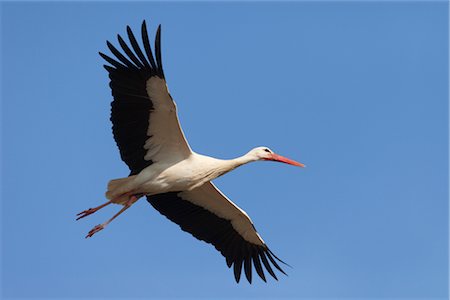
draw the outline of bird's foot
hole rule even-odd
[[[113,202],[109,201],[99,206],[94,208],[90,208],[81,212],[77,214],[78,218],[76,220],[82,219],[83,218],[89,215],[94,213],[104,207],[112,203]]]
[[[77,216],[78,216],[76,220],[82,219],[83,218],[91,214],[95,213],[98,209],[99,208],[90,208],[88,209],[83,211],[77,214]]]
[[[91,237],[96,233],[102,230],[112,221],[122,213],[134,204],[139,198],[143,196],[143,194],[129,194],[131,195],[126,195],[129,197],[123,205],[125,206],[117,213],[114,216],[104,223],[96,226],[92,229],[89,232],[86,237],[87,238]],[[93,213],[99,209],[109,204],[114,202],[110,201],[96,208],[92,209],[92,208],[85,211],[79,214],[81,216],[78,218],[82,218],[88,215]]]
[[[93,229],[91,229],[85,238],[87,238],[91,237],[96,233],[100,231],[105,228],[106,225],[104,224],[98,224],[100,225],[96,225]]]

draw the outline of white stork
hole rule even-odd
[[[127,25],[127,32],[131,47],[118,34],[118,41],[125,55],[116,49],[111,43],[106,44],[116,59],[99,53],[110,65],[104,65],[109,74],[113,98],[111,111],[112,131],[123,161],[127,164],[131,172],[128,177],[112,180],[108,183],[106,197],[109,201],[95,208],[91,208],[78,214],[77,220],[85,217],[112,203],[123,205],[122,209],[108,221],[93,228],[85,238],[91,237],[103,228],[142,197],[146,196],[148,202],[162,214],[198,239],[212,244],[225,258],[229,268],[233,265],[235,280],[239,282],[243,265],[246,277],[251,284],[252,277],[252,263],[258,275],[266,282],[263,265],[270,275],[277,279],[271,264],[281,272],[286,274],[275,260],[281,261],[269,249],[256,230],[249,216],[216,188],[212,180],[246,163],[262,160],[277,161],[303,167],[304,165],[276,154],[266,147],[257,147],[240,157],[229,160],[218,159],[202,155],[192,151],[184,136],[178,120],[176,106],[167,88],[162,66],[160,41],[161,35],[161,26],[157,29],[155,41],[155,58],[152,53],[145,21],[141,27],[144,53],[141,49],[131,29]]]

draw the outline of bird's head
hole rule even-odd
[[[257,147],[251,150],[247,155],[253,158],[253,160],[257,161],[258,160],[265,160],[281,162],[301,167],[305,167],[305,165],[277,154],[267,147],[262,146],[264,147]]]

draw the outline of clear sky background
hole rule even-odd
[[[448,5],[445,1],[423,2],[254,2],[210,3],[206,2],[64,3],[2,3],[2,108],[2,238],[2,294],[4,298],[26,297],[47,298],[95,298],[102,297],[271,298],[365,297],[447,298],[448,290]],[[93,226],[106,220],[120,208],[114,205],[76,223],[74,214],[103,202],[107,180],[129,174],[112,139],[109,116],[111,98],[107,75],[97,51],[107,51],[106,39],[116,42],[116,33],[125,34],[126,24],[137,30],[145,18],[153,35],[158,24],[162,24],[163,61],[169,88],[178,105],[181,122],[191,146],[197,152],[223,158],[239,156],[255,146],[265,145],[282,154],[307,164],[305,170],[277,163],[255,163],[241,168],[215,181],[222,191],[249,213],[263,238],[277,255],[294,267],[277,282],[236,283],[222,256],[211,246],[194,239],[153,209],[147,202],[142,200],[89,241],[83,238]]]

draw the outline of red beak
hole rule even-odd
[[[292,165],[301,167],[305,167],[305,165],[296,161],[292,160],[277,154],[271,154],[271,156],[269,159],[269,160],[281,162]]]

